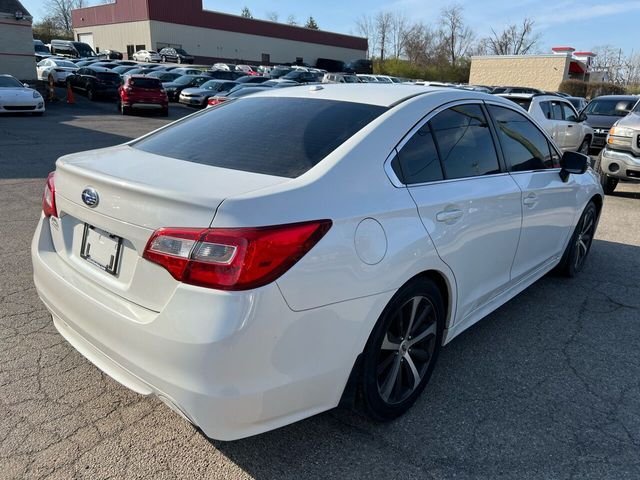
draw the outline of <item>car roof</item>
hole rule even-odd
[[[597,100],[599,99],[616,100],[634,100],[636,101],[640,99],[640,97],[633,95],[601,95],[603,96],[598,96],[592,99],[591,101]]]
[[[368,84],[318,84],[278,89],[268,88],[256,94],[260,96],[300,98],[316,98],[389,107],[415,96],[445,91],[450,92],[455,91],[450,88],[429,87],[399,84]],[[460,94],[467,99],[491,99],[497,97],[489,94],[465,90],[460,90]]]
[[[112,73],[117,74],[117,72],[112,72],[114,71],[108,68],[90,65],[90,66],[83,67],[85,68],[100,73]]]

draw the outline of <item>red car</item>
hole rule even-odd
[[[168,116],[168,96],[162,85],[161,81],[157,78],[148,77],[140,75],[133,75],[125,77],[123,84],[119,88],[119,95],[118,108],[123,115],[128,115],[133,109],[148,110],[146,111],[154,110],[159,111],[162,116]]]

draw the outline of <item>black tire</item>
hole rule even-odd
[[[601,161],[601,156],[599,156],[596,162],[596,167],[593,169],[600,175],[600,182],[603,189],[605,195],[612,195],[619,182],[617,178],[610,177],[602,170]]]
[[[365,414],[377,421],[387,421],[395,419],[406,412],[415,402],[426,386],[435,366],[440,349],[444,327],[445,311],[442,295],[434,282],[426,278],[416,278],[401,288],[391,300],[381,315],[370,336],[362,356],[362,372],[359,386],[362,408]]]
[[[166,63],[166,56],[163,55],[161,58],[161,62],[164,63]]]
[[[570,240],[566,248],[560,263],[557,268],[560,273],[567,277],[572,278],[576,276],[583,268],[589,253],[595,233],[598,221],[598,213],[597,208],[594,202],[590,201],[586,206]]]
[[[590,146],[591,142],[589,138],[585,138],[578,148],[578,152],[583,154],[585,155],[589,155]]]
[[[95,94],[92,87],[90,85],[87,89],[86,94],[87,92],[87,99],[91,101],[95,101]]]
[[[120,111],[122,116],[129,115],[131,112],[131,108],[123,105],[123,104],[120,103]]]

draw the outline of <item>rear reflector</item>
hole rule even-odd
[[[55,186],[54,182],[55,172],[51,172],[48,176],[45,187],[43,195],[42,204],[42,210],[46,218],[52,216],[57,217],[57,212],[55,198]]]
[[[145,249],[144,258],[165,268],[176,279],[184,283],[223,290],[246,290],[260,287],[276,280],[312,249],[331,227],[331,219],[317,221],[256,228],[224,228],[210,229],[166,228],[155,231]]]

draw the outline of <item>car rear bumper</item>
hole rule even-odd
[[[288,307],[276,284],[246,292],[224,292],[179,284],[161,312],[154,312],[125,300],[86,278],[70,266],[56,253],[51,237],[49,221],[43,217],[39,222],[32,244],[34,281],[38,294],[52,315],[55,326],[64,338],[89,360],[114,379],[140,394],[156,396],[211,437],[220,440],[234,440],[276,428],[337,406],[357,355],[362,351],[372,325],[393,292],[296,313]]]
[[[601,154],[600,165],[603,173],[610,177],[627,180],[640,181],[640,157],[636,157],[630,153],[604,148]]]

